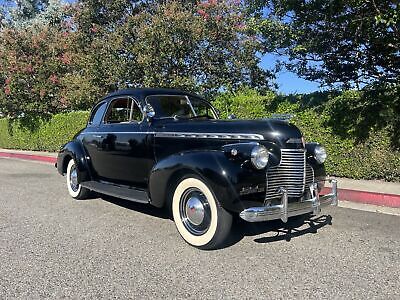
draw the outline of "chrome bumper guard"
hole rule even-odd
[[[289,217],[311,213],[315,215],[319,214],[322,206],[329,206],[327,205],[337,206],[338,202],[337,193],[337,180],[331,179],[326,181],[332,182],[332,192],[326,195],[320,196],[318,190],[318,184],[314,183],[309,186],[311,198],[309,199],[302,199],[301,201],[293,203],[288,203],[288,193],[286,189],[282,187],[279,190],[281,194],[281,204],[277,205],[269,205],[258,207],[247,208],[240,213],[240,217],[246,221],[251,222],[259,222],[280,219],[286,223]]]

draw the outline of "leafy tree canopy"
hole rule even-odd
[[[255,87],[261,87],[268,84],[267,77],[273,76],[264,72],[258,66],[259,60],[256,54],[261,45],[254,35],[249,34],[245,17],[240,6],[227,2],[210,1],[194,5],[172,1],[157,5],[153,11],[147,10],[129,17],[124,25],[117,30],[112,40],[118,40],[117,37],[122,37],[116,45],[126,64],[131,85],[140,86],[154,86],[179,87],[204,93],[212,94],[221,89],[235,89],[239,86],[244,84]]]
[[[243,85],[261,89],[269,86],[274,74],[263,71],[258,65],[261,44],[248,25],[248,19],[240,1],[173,1],[83,0],[67,6],[57,6],[52,16],[62,16],[54,22],[41,22],[41,16],[49,13],[52,6],[58,0],[48,2],[26,1],[16,8],[25,13],[18,14],[23,23],[18,23],[17,18],[9,18],[9,23],[0,32],[0,110],[4,115],[14,118],[22,116],[48,116],[63,110],[87,109],[107,93],[112,85],[122,87],[173,87],[201,93],[211,96],[222,90],[234,90]],[[29,11],[21,8],[30,7]]]
[[[60,0],[19,0],[17,1],[5,1],[2,8],[2,23],[4,27],[11,27],[17,29],[23,30],[29,27],[39,27],[48,24],[55,25],[61,22],[64,17],[63,10],[65,4]]]
[[[250,0],[254,10],[264,12],[264,18],[255,25],[264,38],[265,51],[274,51],[289,58],[289,61],[285,63],[286,67],[307,79],[319,81],[324,84],[331,85],[339,84],[348,87],[358,87],[375,83],[398,83],[400,74],[400,43],[399,20],[399,2],[395,0],[333,0],[329,1],[321,0]]]

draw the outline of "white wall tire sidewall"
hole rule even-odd
[[[194,246],[200,247],[208,244],[214,237],[217,231],[218,220],[218,216],[217,203],[215,197],[205,183],[198,179],[194,178],[188,178],[181,181],[176,188],[173,197],[172,203],[172,207],[173,217],[177,228],[182,237],[190,244]],[[182,195],[187,189],[193,187],[198,188],[206,197],[208,201],[210,206],[211,216],[211,223],[209,228],[203,235],[197,236],[190,233],[186,228],[182,222],[180,214],[180,203]]]
[[[71,197],[76,198],[79,196],[82,188],[82,187],[80,184],[79,186],[77,190],[78,191],[74,191],[71,187],[70,183],[70,175],[72,167],[75,165],[74,159],[71,159],[68,164],[67,169],[67,175],[66,173],[67,179],[67,185],[68,191]]]

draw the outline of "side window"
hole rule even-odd
[[[112,101],[109,107],[104,120],[105,123],[117,123],[128,122],[130,118],[131,109],[132,101],[130,98],[121,98]]]
[[[102,102],[104,103],[98,105],[92,113],[89,122],[89,124],[95,125],[99,125],[100,124],[106,108],[106,102]]]
[[[136,102],[129,98],[118,98],[120,99],[113,100],[110,105],[104,119],[104,123],[120,123],[132,121],[138,121],[138,122],[142,120],[142,113]]]

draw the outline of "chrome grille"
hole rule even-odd
[[[280,198],[281,194],[277,191],[279,187],[285,187],[288,191],[288,197],[299,197],[303,196],[306,179],[306,171],[305,173],[306,166],[305,149],[281,149],[281,160],[280,165],[269,168],[267,172],[267,185],[265,201],[268,201],[275,198]],[[307,180],[309,180],[308,176]]]
[[[312,165],[306,164],[306,177],[305,181],[306,185],[307,186],[314,182],[314,171],[312,167],[310,166]]]

